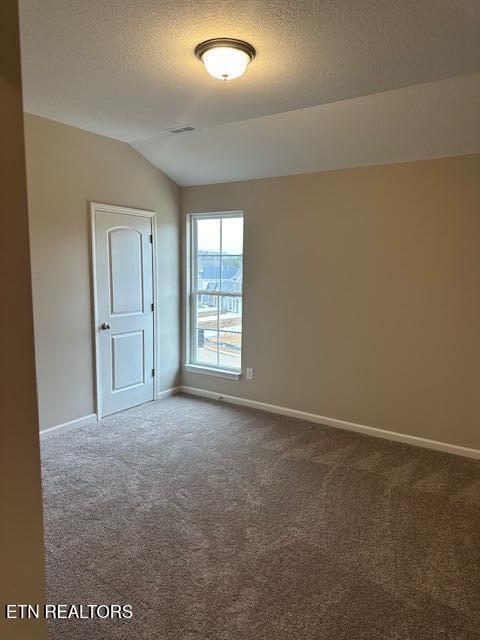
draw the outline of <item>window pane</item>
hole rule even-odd
[[[222,255],[221,262],[221,291],[232,293],[242,291],[242,256],[226,256]]]
[[[237,333],[224,331],[220,331],[218,335],[219,349],[219,365],[221,366],[239,369],[241,368],[241,341],[242,333]]]
[[[221,217],[202,217],[200,213],[192,221],[193,239],[193,272],[191,282],[192,290],[201,292],[191,298],[192,308],[190,313],[192,332],[191,358],[193,362],[207,366],[241,370],[242,314],[243,242],[243,217]]]
[[[198,362],[218,365],[218,350],[217,346],[218,342],[218,296],[213,296],[206,294],[199,294],[196,296],[195,323],[196,344],[194,354],[194,358]]]
[[[220,219],[208,219],[197,219],[196,223],[197,227],[197,251],[200,253],[220,254],[220,228],[221,226]]]
[[[218,296],[206,294],[197,294],[196,298],[195,321],[195,328],[200,329],[209,329],[218,330]]]
[[[219,296],[219,306],[220,310],[219,319],[219,329],[226,329],[229,331],[242,333],[242,302],[240,297]]]
[[[199,254],[197,260],[197,281],[196,286],[198,290],[215,291],[219,290],[220,284],[220,257],[202,255]]]
[[[196,329],[197,336],[196,343],[196,362],[216,366],[218,365],[218,331],[207,329]]]
[[[234,218],[226,218],[222,219],[222,254],[232,254],[241,255],[243,252],[243,217],[236,217]]]

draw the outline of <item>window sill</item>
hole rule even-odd
[[[198,373],[210,375],[235,380],[239,380],[241,376],[241,372],[233,371],[200,365],[186,364],[185,366],[185,370],[192,373]]]

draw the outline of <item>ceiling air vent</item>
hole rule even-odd
[[[190,125],[186,125],[184,126],[175,127],[167,129],[167,132],[171,134],[182,134],[200,130],[198,128]]]

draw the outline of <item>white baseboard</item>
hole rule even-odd
[[[97,415],[96,413],[90,414],[55,426],[40,430],[40,437],[44,436],[60,429],[67,430],[73,428],[77,428],[97,420]]]
[[[97,414],[93,413],[64,423],[40,430],[40,438],[60,429],[66,430],[65,429],[77,428],[83,426],[83,425],[97,420]],[[160,392],[158,394],[157,399],[163,399],[180,392],[180,387],[177,386]]]
[[[332,427],[364,434],[371,436],[421,447],[480,460],[480,450],[401,433],[360,424],[307,412],[261,402],[235,396],[224,395],[194,387],[180,386],[179,391],[188,394],[222,401],[238,405],[245,406],[273,413],[292,417]]]
[[[178,386],[159,392],[157,398],[160,400],[182,392],[190,395],[223,401],[229,403],[305,420],[311,422],[385,439],[475,459],[480,459],[480,450],[401,433],[369,426],[298,410],[235,396],[225,395],[202,389],[186,386]],[[40,438],[61,429],[66,430],[79,427],[97,420],[97,414],[90,414],[40,431]]]
[[[177,387],[170,388],[166,390],[158,392],[157,398],[158,400],[166,398],[176,394],[180,392],[181,391],[181,387],[179,386],[175,386]]]

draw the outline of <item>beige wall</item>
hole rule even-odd
[[[95,412],[91,315],[92,311],[90,263],[90,224],[89,201],[156,210],[157,214],[158,289],[157,294],[159,325],[159,390],[167,389],[178,384],[180,339],[179,312],[180,299],[179,258],[179,189],[175,184],[143,158],[127,144],[52,121],[26,114],[25,123],[28,186],[39,403],[41,428],[48,428]]]
[[[184,373],[183,384],[455,444],[480,448],[480,155],[190,188],[182,190],[183,209],[185,213],[243,209],[245,213],[246,238],[243,366],[255,367],[255,380],[230,381],[199,374]]]
[[[480,395],[476,392],[480,361],[480,261],[477,254],[480,238],[480,155],[182,189],[183,212],[244,209],[246,224],[244,366],[255,367],[255,380],[230,381],[199,374],[183,374],[183,384],[460,445],[480,448]],[[41,425],[44,429],[94,412],[89,225],[89,200],[158,210],[160,385],[161,390],[178,385],[180,329],[179,316],[179,190],[173,183],[126,144],[26,114],[26,138],[37,362]]]
[[[0,234],[1,324],[0,445],[0,529],[1,551],[0,578],[0,637],[4,640],[46,639],[46,627],[43,621],[19,621],[5,620],[5,603],[41,603],[44,599],[44,575],[40,465],[35,370],[27,208],[17,6],[16,0],[3,0],[0,4],[0,116],[1,130],[0,161],[0,191],[2,199],[2,230]]]

